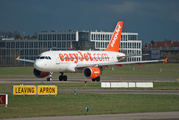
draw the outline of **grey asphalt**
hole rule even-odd
[[[23,118],[19,118],[5,119],[8,120],[179,120],[179,111],[176,111],[172,112],[159,112],[143,113],[135,113],[119,114],[111,114],[97,115],[87,115],[71,116],[61,116],[45,117],[39,117]],[[90,112],[88,113],[90,114]]]

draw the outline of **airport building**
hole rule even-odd
[[[10,65],[7,63],[11,63],[11,65],[15,65],[17,64],[16,57],[19,56],[24,59],[28,59],[35,60],[38,55],[42,52],[49,50],[86,50],[104,50],[108,45],[111,38],[113,34],[113,32],[93,31],[81,31],[83,32],[69,30],[71,31],[58,32],[56,31],[44,31],[38,32],[38,38],[33,40],[32,39],[28,40],[29,39],[25,40],[6,39],[4,38],[0,40],[0,65],[6,65],[4,64]],[[127,55],[138,55],[142,54],[142,41],[138,39],[138,33],[134,33],[124,32],[121,37],[121,43],[119,51],[124,53]],[[141,61],[143,57],[139,56],[135,56],[137,57],[130,57],[125,60],[129,61]],[[20,64],[28,65],[30,63],[20,62]]]
[[[145,47],[143,47],[143,53],[148,54],[149,54],[149,56],[145,56],[142,58],[147,59],[149,59],[156,60],[168,58],[168,62],[179,62],[179,41],[166,40],[164,41],[157,41],[150,44],[145,44]]]

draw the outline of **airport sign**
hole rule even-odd
[[[36,95],[36,86],[34,85],[24,85],[26,86],[20,85],[13,85],[12,88],[12,94],[15,95]]]
[[[8,104],[8,94],[0,94],[0,105],[5,105],[6,108]]]
[[[57,95],[57,86],[53,85],[38,85],[37,88],[37,94],[40,95]]]

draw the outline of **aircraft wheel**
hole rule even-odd
[[[100,76],[99,76],[96,78],[92,79],[93,82],[97,81],[98,83],[100,80]]]
[[[92,79],[93,82],[95,82],[95,79]]]
[[[67,81],[67,76],[65,76],[67,75],[63,76],[63,80],[66,81]]]
[[[99,82],[100,80],[100,76],[96,78],[96,81]]]
[[[49,77],[47,77],[47,81],[50,81],[51,78]]]
[[[63,76],[61,74],[59,77],[59,81],[62,81],[63,80]]]

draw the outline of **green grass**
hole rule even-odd
[[[33,67],[0,67],[0,78],[15,78],[13,77],[18,78],[33,77],[35,77],[33,74]]]
[[[179,90],[179,82],[156,82],[152,83],[154,84],[154,89],[165,90]]]
[[[45,116],[78,115],[86,115],[86,106],[89,106],[89,114],[107,114],[128,113],[145,112],[168,111],[179,111],[179,96],[177,95],[145,95],[113,94],[112,95],[108,94],[97,94],[79,93],[75,95],[72,93],[60,93],[56,96],[15,96],[9,95],[9,104],[7,108],[5,108],[3,104],[0,107],[0,118],[9,118],[32,117]]]
[[[166,78],[178,78],[179,76],[179,68],[178,70],[179,64],[177,63],[172,63],[164,64],[160,63],[157,63],[153,64],[142,64],[142,66],[137,65],[133,64],[135,65],[124,65],[123,67],[119,67],[115,66],[113,71],[112,69],[111,71],[111,67],[108,71],[103,71],[103,74],[101,75],[108,76],[112,76],[129,77],[153,77],[157,78],[155,77]],[[133,71],[133,68],[135,68],[135,71]],[[160,72],[160,69],[162,69],[162,72]]]
[[[131,65],[125,65],[122,67],[114,66],[114,70],[112,70],[112,67],[110,67],[102,72],[102,77],[108,76],[113,77],[142,77],[167,78],[179,78],[179,71],[178,66],[179,68],[179,63],[170,63],[166,64],[160,63],[156,63],[154,64],[144,64],[141,66],[135,65],[137,64]],[[0,67],[0,78],[26,78],[35,77],[33,74],[33,67]],[[79,76],[83,77],[83,74],[81,73],[65,73],[68,77]],[[55,73],[54,72],[53,77],[58,77],[59,75],[59,73]],[[135,68],[135,71],[133,71],[133,68]],[[160,69],[162,69],[162,72],[160,72]]]

